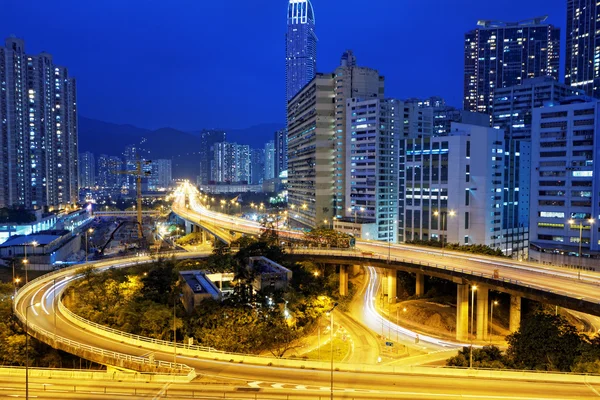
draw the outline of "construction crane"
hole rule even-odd
[[[148,160],[140,161],[139,158],[136,162],[136,169],[132,170],[114,171],[113,173],[121,175],[132,175],[136,176],[137,202],[137,208],[136,206],[137,216],[138,236],[141,241],[144,237],[143,235],[142,216],[142,188],[141,181],[143,176],[147,176],[151,175],[151,171],[144,171],[142,167],[144,165],[150,165],[152,161]]]

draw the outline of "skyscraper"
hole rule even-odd
[[[551,76],[558,80],[559,72],[560,38],[560,29],[545,23],[546,17],[516,22],[478,21],[478,28],[465,34],[464,109],[470,111],[491,114],[493,106],[494,93],[496,89],[521,84],[525,79],[543,76]]]
[[[600,36],[597,32],[600,27],[600,9],[596,0],[567,0],[567,22],[565,76],[565,83],[584,90],[587,95],[600,98]]]
[[[250,166],[251,172],[251,179],[250,183],[254,185],[261,184],[264,178],[265,156],[265,152],[263,147],[258,149],[251,149],[251,162]]]
[[[149,179],[148,186],[149,190],[158,190],[165,189],[169,188],[172,182],[172,161],[169,159],[160,159],[156,160],[152,160],[151,165],[151,169],[152,173]]]
[[[201,133],[201,140],[199,153],[200,159],[200,167],[199,184],[208,185],[212,178],[211,170],[214,159],[214,151],[213,146],[217,143],[225,142],[226,134],[224,131],[216,130],[203,130]]]
[[[43,207],[58,208],[76,202],[78,198],[78,144],[76,87],[75,80],[69,77],[67,69],[54,65],[51,54],[43,53],[35,56],[25,54],[24,44],[23,40],[12,37],[7,39],[5,47],[0,47],[0,80],[1,84],[0,97],[0,131],[0,207],[12,206],[16,205],[28,208],[39,208]]]
[[[287,170],[287,133],[286,129],[282,129],[275,132],[274,138],[275,152],[275,176],[278,177],[282,172]]]
[[[94,154],[90,152],[84,152],[79,155],[79,183],[81,188],[90,188],[96,185],[95,160]]]
[[[313,8],[310,0],[289,0],[287,15],[286,56],[286,72],[287,102],[291,99],[309,82],[312,80],[316,73],[317,39],[315,32],[315,17]]]
[[[276,166],[276,156],[275,145],[274,141],[268,141],[265,146],[265,174],[264,176],[265,180],[273,179],[277,176],[275,174]]]

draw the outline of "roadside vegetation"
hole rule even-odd
[[[555,315],[543,309],[538,309],[528,315],[523,321],[520,329],[516,332],[507,336],[508,348],[504,353],[497,346],[486,346],[480,349],[473,349],[473,367],[486,368],[553,371],[585,373],[600,373],[600,336],[590,337],[581,333],[561,315]],[[458,355],[447,360],[447,366],[469,367],[470,347],[465,347]]]
[[[444,243],[444,249],[448,250],[474,254],[491,256],[500,257],[506,257],[500,249],[495,249],[489,246],[483,245],[461,245],[458,243]],[[442,248],[442,242],[438,240],[431,240],[427,241],[419,240],[415,240],[413,241],[406,241],[406,244],[420,246],[425,247]]]
[[[274,237],[265,232],[260,239],[243,237],[231,246],[240,249],[233,254],[228,246],[217,244],[212,253],[207,259],[177,261],[169,259],[158,260],[154,264],[136,266],[125,269],[112,269],[98,274],[91,269],[85,272],[84,276],[68,289],[62,301],[75,313],[92,321],[134,334],[165,340],[173,340],[173,326],[175,326],[176,341],[188,343],[190,337],[194,343],[226,351],[253,354],[269,353],[280,358],[296,346],[299,339],[313,329],[319,317],[330,309],[333,303],[348,304],[351,295],[342,298],[338,296],[339,277],[333,269],[325,268],[311,262],[289,263]],[[212,272],[228,272],[234,274],[234,293],[223,301],[205,300],[188,316],[180,302],[181,284],[178,278],[179,272],[185,270],[204,270]],[[254,276],[245,269],[250,256],[264,256],[289,268],[294,274],[287,291],[254,292],[251,286]]]

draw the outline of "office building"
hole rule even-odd
[[[313,79],[317,70],[316,66],[317,58],[317,39],[315,31],[315,14],[310,0],[289,0],[287,16],[286,55],[286,98],[288,102],[293,97],[309,82]]]
[[[257,149],[253,148],[251,151],[251,161],[250,165],[251,175],[250,184],[255,185],[262,184],[265,174],[265,150],[262,148]]]
[[[455,123],[447,136],[406,138],[405,183],[404,216],[403,220],[405,240],[442,240],[446,243],[459,243],[463,245],[480,244],[498,248],[501,242],[503,166],[504,134],[499,130],[478,126]]]
[[[70,77],[66,68],[55,65],[50,54],[29,55],[25,53],[24,40],[12,37],[6,40],[5,47],[0,47],[0,80],[2,87],[0,94],[0,178],[0,207],[20,206],[29,209],[45,208],[58,209],[77,202],[79,182],[76,84],[74,79]]]
[[[276,177],[275,173],[276,167],[276,162],[275,141],[268,141],[265,146],[265,158],[264,167],[265,171],[264,178],[266,180],[274,179]]]
[[[546,23],[547,17],[515,22],[479,21],[478,28],[465,34],[464,99],[463,108],[468,111],[492,114],[494,94],[497,89],[521,84],[526,79],[541,76],[549,76],[559,79],[560,29]]]
[[[96,186],[95,159],[94,154],[90,152],[79,153],[79,182],[80,188],[90,188]]]
[[[558,104],[566,98],[583,94],[582,91],[558,82],[553,77],[539,77],[525,80],[522,84],[496,90],[494,98],[492,118],[493,127],[504,131],[505,137],[505,166],[503,198],[503,229],[525,228],[529,226],[529,218],[530,192],[529,188],[531,172],[531,146],[532,116],[535,109],[547,105]]]
[[[345,211],[345,217],[335,225],[343,225],[344,221],[358,221],[358,213],[360,213],[360,220],[369,223],[374,222],[376,226],[375,232],[365,239],[385,241],[396,243],[398,239],[399,201],[399,169],[400,141],[402,134],[399,101],[394,99],[384,100],[377,99],[363,100],[353,98],[346,100],[347,129],[349,133],[346,137],[347,162],[346,169],[349,173],[348,182],[345,195],[348,207]]]
[[[224,131],[216,130],[203,130],[200,135],[200,140],[201,140],[199,153],[200,163],[200,168],[199,183],[202,185],[208,184],[212,178],[212,164],[214,161],[214,150],[213,148],[214,144],[225,142],[226,138],[226,134]]]
[[[600,36],[599,32],[600,28],[600,8],[596,0],[567,0],[566,50],[565,71],[565,84],[584,90],[585,94],[596,98],[600,98]]]
[[[287,170],[287,134],[286,129],[282,129],[275,132],[274,138],[275,156],[275,171],[274,175],[278,177],[282,172]]]
[[[535,109],[533,114],[532,133],[532,159],[530,219],[531,245],[530,254],[531,258],[540,262],[578,266],[588,266],[597,265],[598,260],[589,257],[600,257],[600,236],[598,231],[600,211],[600,163],[594,162],[600,155],[600,102],[588,98],[579,97],[575,99],[563,101],[563,104]],[[580,243],[582,251],[578,252]]]

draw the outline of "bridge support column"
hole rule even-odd
[[[416,276],[416,286],[415,295],[419,297],[424,296],[425,292],[425,286],[424,288],[425,281],[424,277],[425,278],[423,273],[417,273]]]
[[[469,315],[469,284],[457,284],[457,309],[456,332],[456,340],[464,342],[468,341]]]
[[[476,292],[477,303],[476,316],[477,323],[476,328],[476,338],[479,340],[486,340],[488,337],[488,317],[489,313],[488,309],[489,305],[489,291],[488,287],[481,285]]]
[[[201,237],[201,243],[205,243],[206,241],[206,233],[204,229],[200,229]]]
[[[394,270],[391,270],[387,271],[387,279],[388,287],[387,291],[388,297],[388,302],[391,304],[395,304],[397,301],[397,272]]]
[[[347,296],[348,294],[348,266],[344,265],[340,265],[339,282],[340,286],[339,287],[339,292],[340,296]]]
[[[521,322],[521,296],[516,296],[510,295],[510,306],[509,325],[509,329],[512,334],[518,330],[519,330]]]
[[[193,224],[187,221],[185,221],[185,231],[186,235],[192,233],[193,229]]]

